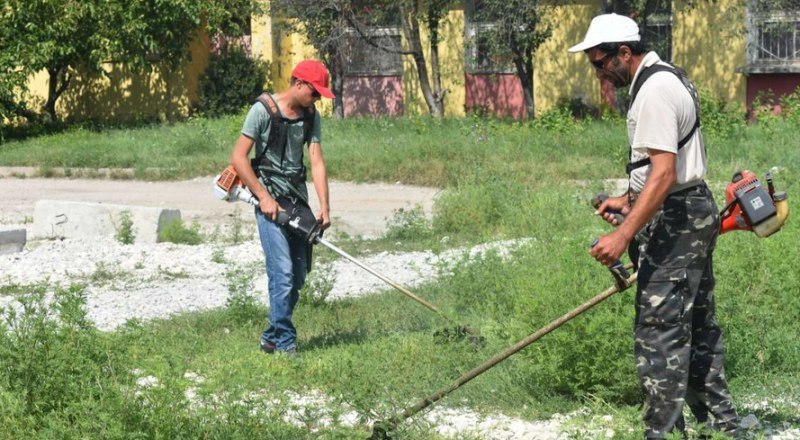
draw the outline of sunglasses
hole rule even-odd
[[[319,92],[313,87],[313,85],[307,82],[303,82],[312,90],[312,97],[316,98],[320,98],[321,96]]]
[[[616,53],[609,53],[607,54],[601,58],[596,60],[592,60],[591,63],[594,67],[595,69],[599,70],[603,69],[607,60],[612,57],[616,55]]]

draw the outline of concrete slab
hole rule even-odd
[[[51,200],[40,200],[35,203],[33,221],[32,236],[36,238],[88,238],[100,236],[115,236],[123,224],[126,212],[132,223],[132,232],[137,243],[157,243],[160,230],[169,222],[175,219],[181,219],[181,210],[149,207],[97,203]]]
[[[0,227],[0,255],[13,253],[22,251],[24,249],[27,239],[27,233],[26,229],[12,228],[6,228]]]

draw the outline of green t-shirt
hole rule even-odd
[[[297,197],[288,178],[281,175],[295,175],[302,172],[303,164],[304,130],[304,122],[302,118],[296,123],[287,124],[287,142],[282,163],[281,162],[280,151],[267,150],[266,157],[272,166],[273,171],[277,171],[280,174],[270,174],[269,183],[260,178],[272,197]],[[271,126],[269,112],[262,103],[256,102],[250,109],[245,119],[241,133],[254,140],[255,150],[255,157],[259,157],[266,148]],[[318,111],[315,111],[310,143],[321,142],[321,120]],[[307,187],[304,181],[294,187],[300,194],[303,200],[308,201]]]

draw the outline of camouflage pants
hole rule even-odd
[[[648,438],[662,438],[675,428],[682,430],[684,423],[682,411],[685,401],[698,421],[726,433],[733,434],[738,426],[738,417],[732,405],[724,373],[722,334],[716,320],[713,292],[715,282],[712,264],[712,255],[719,229],[719,215],[713,197],[704,183],[668,196],[661,210],[636,237],[636,244],[630,249],[632,260],[638,262],[638,281],[634,338],[634,349],[640,381],[645,397],[643,420]],[[714,422],[709,424],[709,414]]]

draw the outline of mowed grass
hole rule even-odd
[[[350,241],[346,245],[384,249],[393,247],[443,250],[456,245],[525,238],[507,257],[491,252],[480,257],[450,259],[440,278],[413,289],[457,322],[476,328],[486,341],[479,347],[462,340],[439,343],[433,334],[452,325],[391,289],[362,298],[320,303],[307,291],[296,312],[302,355],[295,359],[261,354],[256,346],[267,312],[249,301],[233,301],[228,308],[146,323],[133,322],[113,333],[98,333],[81,317],[81,287],[76,287],[57,310],[74,317],[59,324],[41,308],[31,307],[16,325],[1,327],[0,430],[20,439],[32,436],[130,438],[365,438],[375,420],[390,417],[605,289],[613,282],[608,273],[587,255],[589,242],[610,228],[591,214],[588,199],[605,186],[600,179],[622,177],[626,149],[622,120],[576,123],[556,117],[543,122],[524,124],[470,118],[457,120],[397,119],[325,121],[325,149],[331,178],[358,181],[396,181],[445,187],[429,222],[412,213],[396,220],[385,238],[376,242]],[[437,405],[506,414],[532,420],[590,408],[566,424],[576,438],[603,437],[610,428],[615,438],[640,438],[639,395],[632,352],[632,290],[609,299],[446,397]],[[718,318],[725,332],[728,376],[737,402],[781,398],[769,411],[751,409],[763,422],[798,426],[797,403],[800,359],[800,256],[794,243],[800,235],[792,218],[776,236],[761,240],[751,233],[737,232],[721,236],[716,254]],[[797,128],[791,121],[775,121],[707,137],[711,179],[720,206],[724,184],[735,169],[747,167],[761,174],[771,168],[779,190],[788,190],[792,204],[798,175]],[[221,139],[236,136],[238,122],[232,118],[208,122],[221,151],[187,158],[216,166],[226,163],[228,150]],[[399,426],[399,438],[440,438],[429,423],[418,419]],[[0,146],[0,163],[8,164],[20,150],[41,148],[38,138]],[[172,152],[153,159],[130,144],[134,168],[164,167]],[[140,130],[154,153],[156,132],[179,141],[167,131],[189,129],[180,124]],[[297,406],[297,396],[315,396],[317,392],[331,399],[320,405]],[[326,420],[350,410],[362,416],[355,424]],[[81,138],[129,136],[129,130],[82,134]],[[247,295],[241,280],[230,280],[232,294]],[[318,248],[322,262],[335,257],[326,249]],[[61,146],[53,156],[69,158],[68,148]],[[156,378],[157,386],[142,385],[142,377]],[[597,421],[610,414],[613,422]]]

